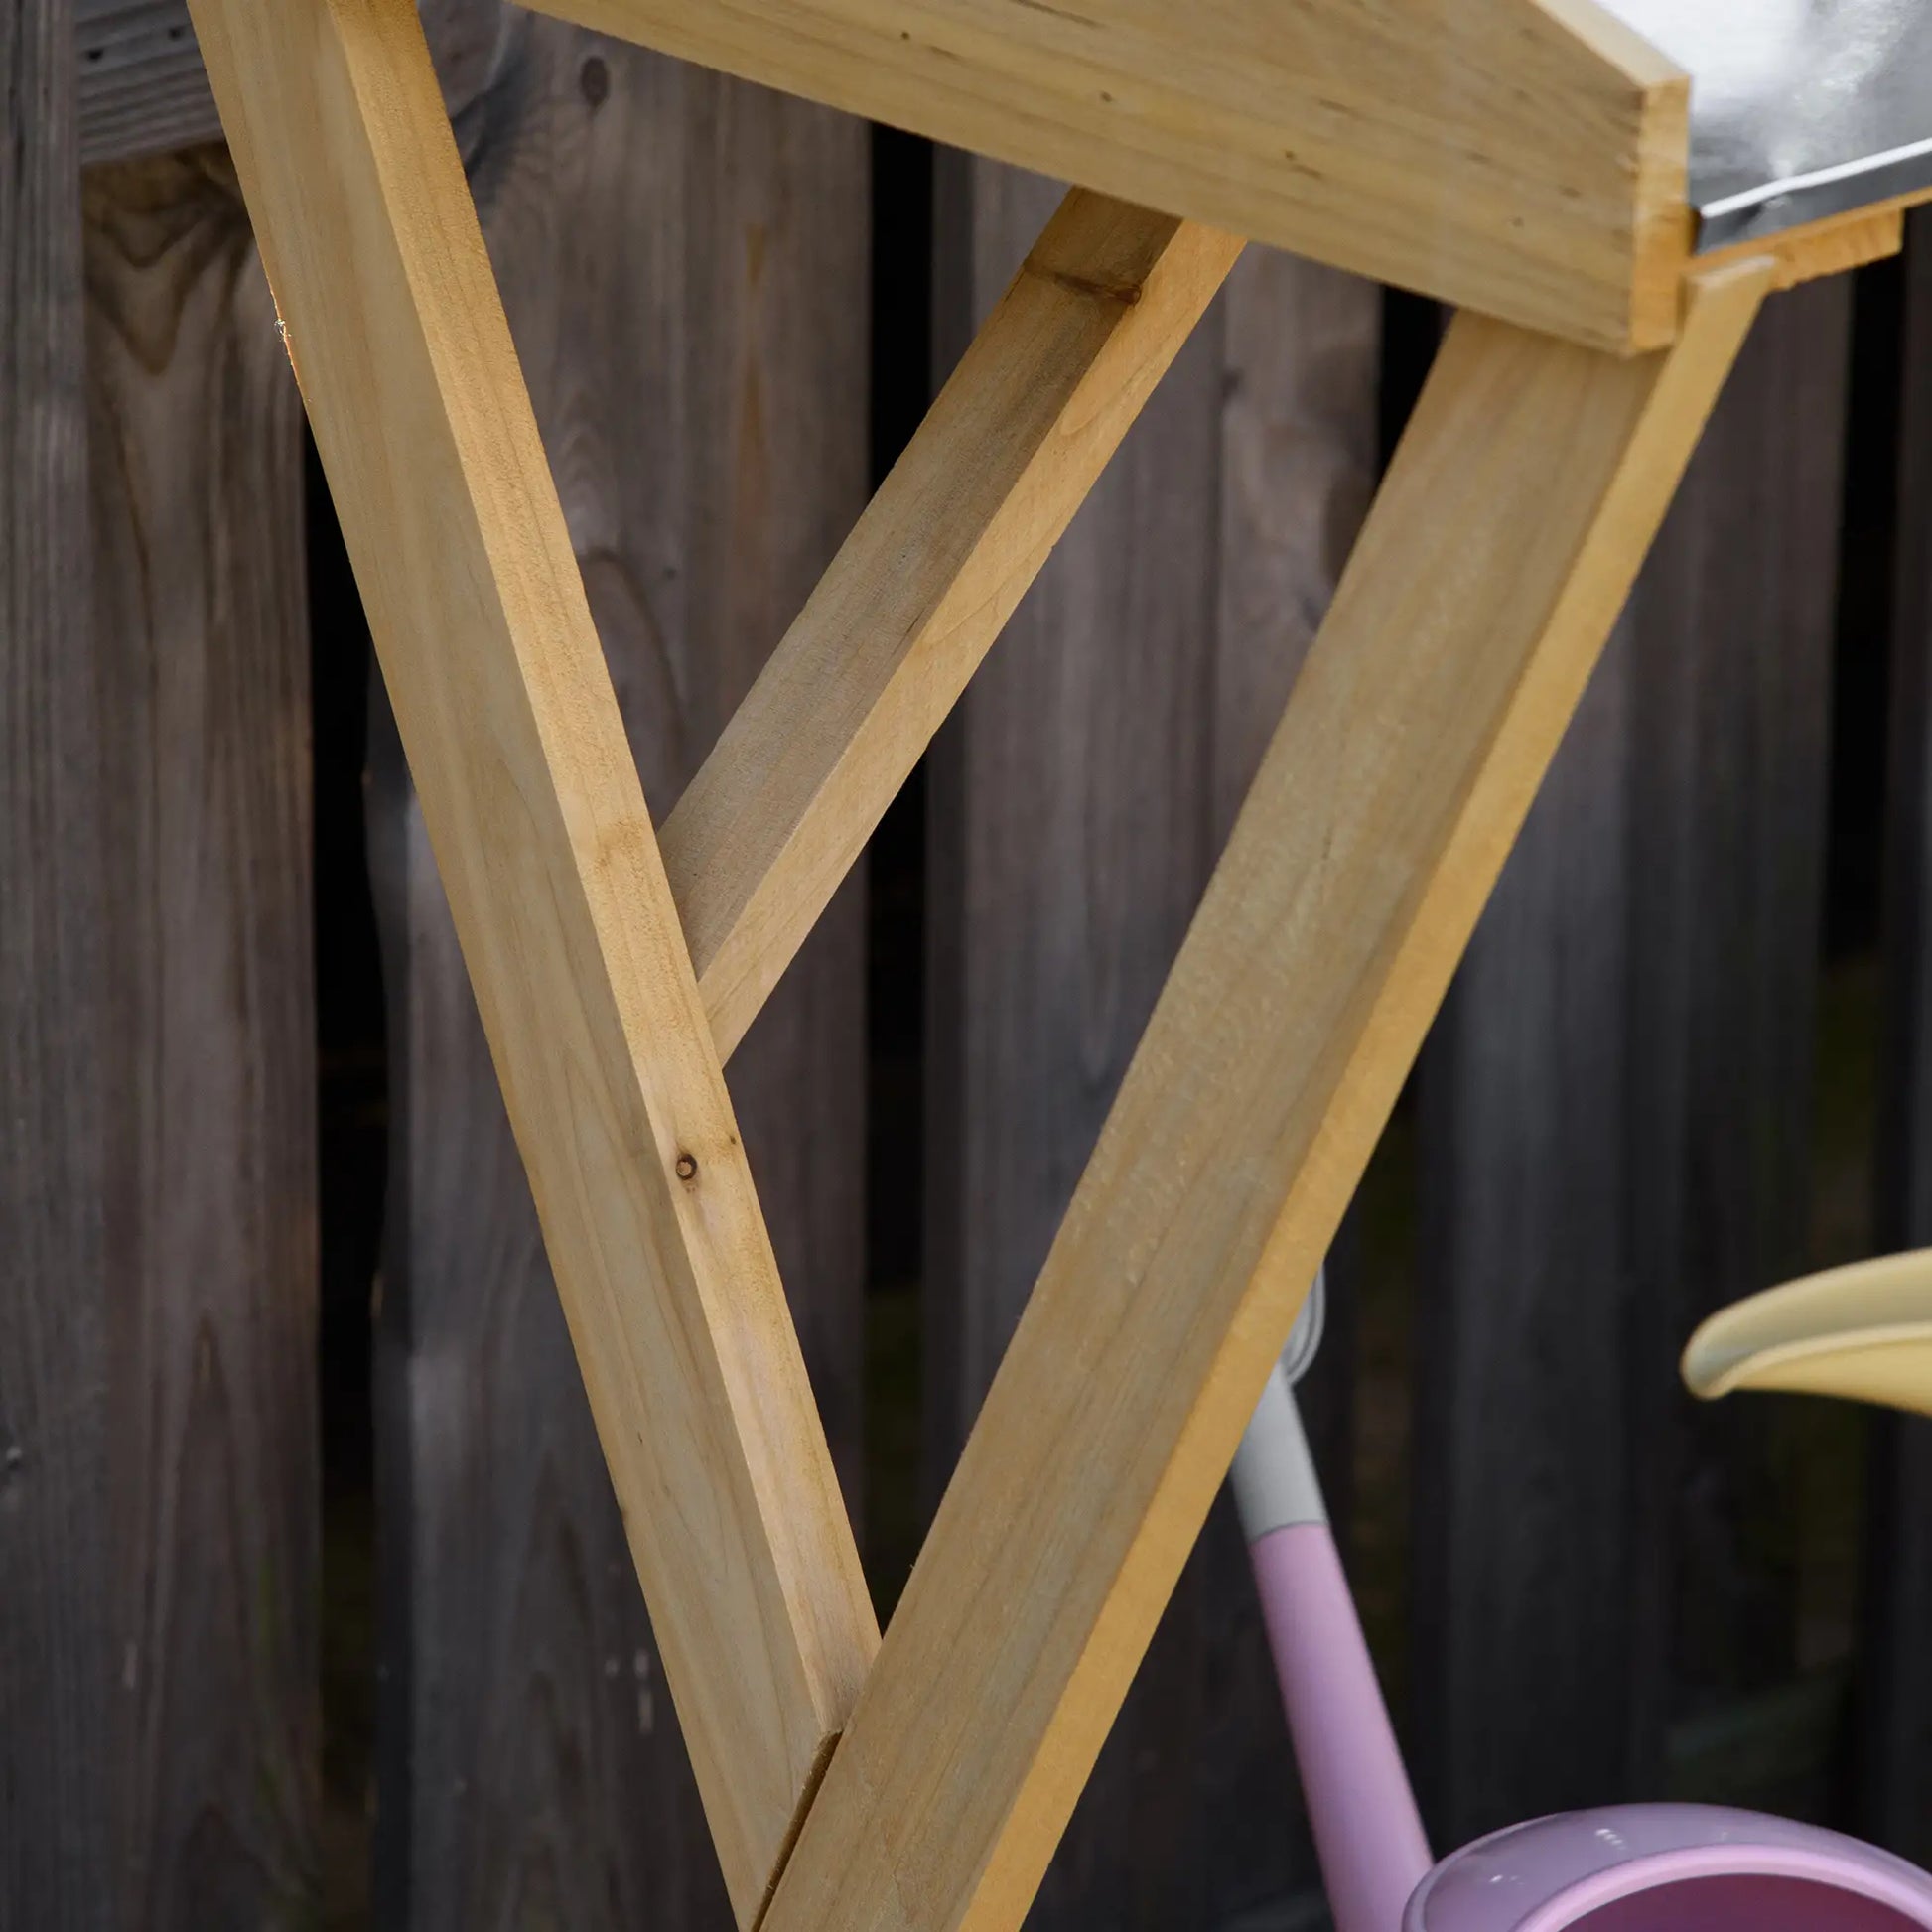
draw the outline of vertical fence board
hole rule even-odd
[[[1803,1264],[1808,1208],[1810,1065],[1822,897],[1827,739],[1849,308],[1844,284],[1818,284],[1769,304],[1727,387],[1607,656],[1460,974],[1425,1062],[1423,1401],[1417,1447],[1419,1781],[1445,1843],[1552,1806],[1663,1788],[1666,1725],[1773,1684],[1794,1668],[1795,1602],[1790,1570],[1767,1552],[1769,1411],[1747,1402],[1693,1416],[1675,1381],[1675,1353],[1701,1314]]]
[[[1885,1082],[1879,1160],[1879,1244],[1885,1249],[1932,1245],[1932,221],[1916,213],[1909,219],[1903,320],[1887,814]],[[1862,1732],[1861,1829],[1908,1857],[1932,1864],[1932,1421],[1886,1417],[1875,1427]]]
[[[1224,292],[1220,427],[1218,571],[1212,664],[1211,861],[1230,833],[1367,510],[1376,482],[1384,294],[1376,285],[1277,251],[1251,246],[1231,275]],[[1352,1211],[1329,1253],[1327,1318],[1322,1349],[1297,1393],[1338,1535],[1347,1550],[1353,1493],[1355,1243]],[[1199,1584],[1235,1609],[1242,1635],[1221,1646],[1258,1672],[1264,1708],[1275,1688],[1254,1612],[1251,1575],[1224,1503],[1221,1568]],[[1275,1765],[1242,1765],[1239,1775],[1266,1773]],[[1239,1722],[1253,1733],[1254,1714],[1244,1708]],[[1229,1691],[1230,1699],[1250,1696],[1252,1684]]]
[[[301,412],[246,217],[221,149],[94,172],[85,199],[94,584],[105,758],[109,1098],[108,1255],[112,1297],[118,1818],[126,1923],[147,1928],[299,1924],[315,1912],[319,1790],[316,1102],[311,917],[310,737]]]
[[[103,1182],[100,929],[104,907],[98,869],[99,749],[85,552],[86,492],[78,161],[72,16],[67,0],[17,0],[0,11],[0,1922],[52,1932],[110,1924],[107,1608],[111,1559],[105,1512],[105,1299],[100,1212]]]
[[[1526,1815],[1601,1800],[1620,1791],[1630,1675],[1623,1412],[1625,952],[1624,707],[1628,628],[1606,650],[1501,878],[1426,1049],[1420,1080],[1422,1290],[1418,1306],[1414,1714],[1419,1791],[1443,1848]]]
[[[1772,1467],[1780,1405],[1763,1397],[1706,1408],[1688,1401],[1675,1378],[1679,1350],[1705,1313],[1805,1268],[1810,1215],[1811,1102],[1827,826],[1829,736],[1851,291],[1843,278],[1802,288],[1767,305],[1685,483],[1680,507],[1634,600],[1631,849],[1633,1280],[1637,1297],[1632,1398],[1637,1561],[1654,1561],[1670,1541],[1668,1647],[1645,1679],[1649,1704],[1669,1694],[1673,1708],[1639,1716],[1638,1762],[1648,1757],[1668,1720],[1683,1725],[1777,1686],[1796,1666],[1795,1497]],[[1818,1782],[1714,1787],[1692,1737],[1680,1733],[1671,1781],[1781,1808],[1812,1802]]]
[[[731,1921],[535,1223],[419,818],[392,739],[377,725],[370,840],[391,1004],[392,1176],[376,1391],[383,1589],[376,1910],[381,1923],[412,1928],[724,1926]],[[556,24],[444,5],[432,11],[446,81],[513,330],[652,809],[666,811],[862,505],[866,479],[867,140],[861,125]],[[837,901],[733,1064],[732,1089],[835,1454],[849,1485],[858,1472],[863,1214],[863,902],[856,883]]]
[[[933,952],[926,1399],[936,1487],[970,1426],[1161,986],[1364,505],[1374,438],[1376,291],[1278,257],[1254,256],[1181,354],[982,671],[935,751],[931,784]],[[1211,1520],[1040,1893],[1034,1924],[1216,1928],[1310,1878],[1281,1830],[1294,1776],[1234,1522],[1224,1507]],[[950,154],[941,158],[937,334],[954,347],[998,295],[1059,198],[1054,185]]]

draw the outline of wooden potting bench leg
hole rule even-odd
[[[1669,350],[1622,360],[1472,317],[1454,326],[881,1649],[720,1068],[1239,251],[1228,236],[1075,193],[1057,216],[667,826],[661,855],[644,804],[412,0],[191,0],[366,606],[735,1907],[781,1930],[1018,1925],[1284,1336],[1774,268],[1733,262],[1690,283],[1681,336]]]
[[[413,0],[197,0],[194,19],[261,243],[504,1095],[724,1871],[739,1914],[753,1916],[878,1644],[872,1610],[685,943]]]
[[[1021,1921],[1260,1392],[1770,279],[1769,262],[1742,262],[1691,283],[1679,342],[1661,354],[1624,361],[1466,314],[1454,323],[986,1402],[876,1663],[776,1890],[766,1932],[1006,1932]]]

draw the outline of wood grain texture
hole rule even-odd
[[[1421,1178],[1413,1558],[1412,1772],[1436,1844],[1462,1845],[1484,1830],[1553,1809],[1625,1797],[1631,1649],[1627,1404],[1627,1115],[1625,1110],[1627,637],[1619,632],[1606,651],[1483,916],[1421,1061],[1418,1159]]]
[[[772,1903],[769,1927],[1011,1927],[1023,1916],[1277,1354],[1769,278],[1768,262],[1703,283],[1669,355],[1622,362],[1466,315],[1453,327],[1020,1323]]]
[[[1726,262],[1768,253],[1774,262],[1773,292],[1787,290],[1813,280],[1834,276],[1897,254],[1903,245],[1904,212],[1921,200],[1932,199],[1932,189],[1904,195],[1786,229],[1773,236],[1737,242],[1697,257],[1700,269],[1722,268]]]
[[[1029,250],[1016,278],[664,828],[664,855],[720,1051],[729,1054],[855,859],[1239,254],[1238,239],[1091,195],[1070,195]]]
[[[116,1761],[123,1922],[142,1926],[298,1925],[316,1910],[319,1803],[316,1089],[312,972],[310,733],[301,412],[238,190],[220,150],[91,173],[85,195],[95,605],[106,761],[115,775],[102,809],[112,922],[107,945],[111,1086],[108,1271],[113,1287]]]
[[[197,26],[283,316],[520,1151],[734,1906],[750,1918],[863,1676],[877,1637],[857,1555],[564,518],[525,392],[422,32],[409,0],[304,0],[269,12],[223,0],[197,0]]]
[[[78,43],[79,140],[82,165],[95,165],[168,153],[220,138],[219,120],[184,0],[73,0]]]
[[[929,1147],[925,1387],[932,1494],[951,1470],[1331,588],[1366,498],[1373,452],[1378,291],[1335,272],[1257,249],[1244,259],[1017,618],[997,661],[981,673],[933,760],[933,976]],[[1034,1908],[1035,1925],[1208,1926],[1313,1879],[1306,1848],[1282,1827],[1294,1777],[1238,1531],[1220,1511],[1182,1581]],[[1052,192],[1044,182],[954,154],[945,158],[942,279],[953,337],[995,296]]]
[[[1849,308],[1843,285],[1809,289],[1769,304],[1717,410],[1612,644],[1462,967],[1424,1063],[1423,1411],[1417,1449],[1417,1774],[1439,1839],[1455,1844],[1534,1811],[1636,1797],[1666,1788],[1665,1725],[1793,1667],[1793,1607],[1764,1556],[1764,1468],[1765,1415],[1694,1416],[1678,1391],[1675,1357],[1699,1316],[1805,1261],[1810,1096]]]
[[[86,431],[79,188],[71,11],[66,0],[23,0],[0,11],[0,1922],[60,1932],[113,1924],[110,1720],[108,1603],[113,1570],[107,1512],[107,1302],[101,1210],[105,1183],[102,936],[106,905],[100,873],[101,751],[86,565]]]
[[[1778,265],[1773,288],[1784,291],[1809,281],[1836,275],[1898,254],[1903,242],[1903,210],[1915,198],[1905,197],[1840,216],[1804,225],[1781,234],[1774,251]],[[1706,262],[1719,262],[1725,256],[1742,256],[1751,252],[1747,243],[1705,257]]]
[[[394,1159],[378,1346],[378,1425],[384,1560],[376,1911],[381,1923],[412,1927],[713,1928],[731,1917],[504,1112],[401,750],[385,728],[372,755],[371,839],[390,994]],[[426,11],[495,267],[647,797],[660,812],[678,791],[840,539],[865,495],[865,132],[836,116],[486,2]],[[863,884],[854,880],[832,905],[732,1066],[732,1093],[848,1503],[858,1508],[863,1202]]]
[[[1932,1240],[1932,215],[1919,213],[1908,222],[1899,427],[1885,871],[1886,1048],[1879,1176],[1878,1237],[1882,1249],[1906,1249]],[[1864,1647],[1866,1663],[1860,1713],[1860,1826],[1868,1836],[1921,1863],[1932,1862],[1932,1671],[1924,1636],[1932,1611],[1932,1422],[1884,1417],[1875,1426]]]
[[[1178,12],[1157,0],[1088,0],[1077,10],[1014,0],[736,0],[697,8],[677,0],[543,0],[543,10],[985,155],[1604,347],[1653,346],[1670,338],[1690,228],[1685,204],[1688,85],[1683,75],[1590,0],[1397,0],[1371,11],[1339,0],[1314,0],[1290,10],[1219,0]]]

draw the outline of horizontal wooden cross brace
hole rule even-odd
[[[883,1645],[880,1645],[721,1068],[1209,300],[1242,246],[1216,230],[1076,192],[1041,239],[664,829],[653,834],[412,0],[192,0],[208,66],[356,571],[668,1674],[740,1922],[774,1928],[1010,1928],[1020,1921],[1264,1381],[1764,290],[1782,273],[1768,256],[1703,270],[1670,350],[1626,359],[1467,315],[1454,324]]]

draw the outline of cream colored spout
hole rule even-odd
[[[1720,1311],[1697,1329],[1682,1358],[1683,1378],[1695,1394],[1710,1400],[1741,1388],[1791,1391],[1846,1397],[1932,1416],[1932,1250],[1921,1250],[1832,1270],[1785,1284]]]

